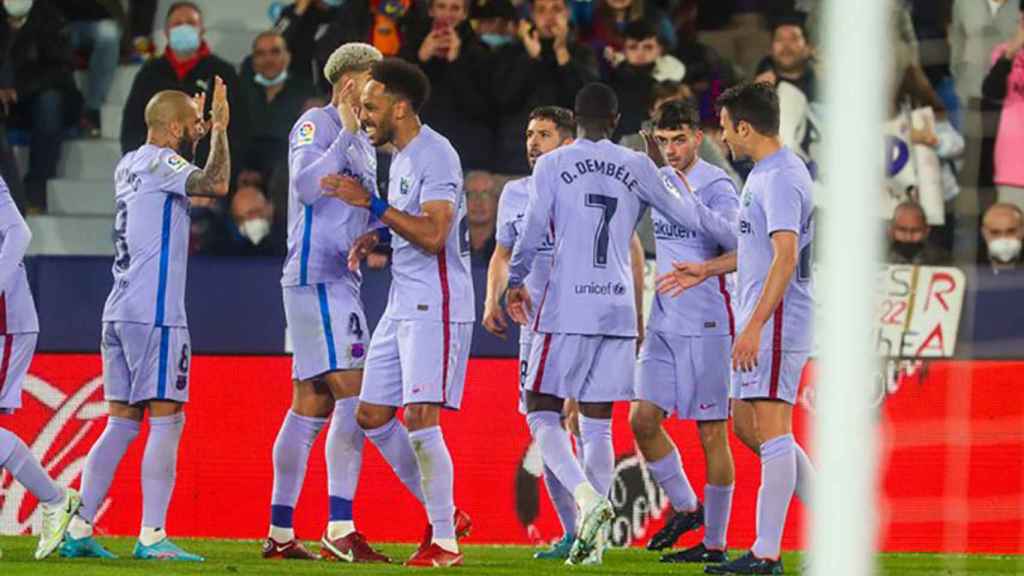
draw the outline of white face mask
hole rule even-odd
[[[269,234],[271,226],[270,221],[264,218],[257,218],[244,221],[239,227],[240,233],[249,240],[253,245],[257,245]]]
[[[9,15],[15,18],[20,18],[26,16],[33,6],[33,0],[4,0],[4,6],[8,14]]]
[[[1022,247],[1022,243],[1021,239],[1010,237],[1004,237],[995,239],[988,243],[988,251],[991,258],[1002,263],[1008,263],[1014,261],[1020,254]]]

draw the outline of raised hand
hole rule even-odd
[[[211,111],[212,127],[213,130],[227,130],[230,120],[230,111],[227,96],[227,89],[225,83],[219,76],[215,76],[214,80],[215,84],[213,94],[213,99]]]
[[[530,57],[536,59],[540,57],[542,48],[539,33],[531,24],[529,21],[521,20],[518,29],[518,36],[527,52]]]
[[[652,134],[644,130],[639,131],[645,143],[645,150],[647,154],[659,169],[660,168],[668,165],[660,145]]]
[[[354,134],[359,130],[359,123],[355,108],[354,102],[357,97],[354,80],[349,77],[343,85],[340,92],[339,101],[336,106],[338,112],[341,119],[344,130]]]

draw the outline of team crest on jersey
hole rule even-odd
[[[310,121],[306,121],[300,125],[296,133],[296,137],[295,146],[301,146],[308,145],[313,143],[315,137],[316,125]]]
[[[179,172],[185,168],[189,164],[186,160],[177,154],[173,154],[168,156],[165,162],[174,172]]]
[[[402,195],[406,195],[409,193],[412,183],[410,178],[402,177],[399,184],[399,193]]]

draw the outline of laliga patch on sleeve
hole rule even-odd
[[[674,195],[678,198],[680,195],[680,191],[672,180],[665,174],[661,173],[662,180],[668,190]]]
[[[188,166],[188,162],[178,154],[171,154],[166,158],[165,162],[175,173],[179,172]]]
[[[315,138],[316,126],[312,121],[305,121],[297,129],[295,137],[295,146],[301,146],[308,145],[313,143]]]

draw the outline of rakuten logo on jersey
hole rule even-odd
[[[672,240],[673,239],[693,239],[697,238],[697,233],[684,227],[659,219],[653,219],[653,232],[656,239]]]
[[[88,450],[101,432],[107,411],[102,398],[102,378],[96,377],[70,391],[65,391],[31,374],[25,377],[23,393],[24,406],[10,420],[14,430],[39,460],[48,474],[61,486],[70,486],[81,476]],[[0,471],[0,534],[23,534],[38,525],[37,518],[41,508],[21,484],[14,481],[7,471]],[[108,500],[100,509],[101,515],[110,504]]]
[[[576,295],[599,296],[607,296],[611,295],[618,296],[623,296],[626,292],[626,288],[623,284],[610,282],[602,284],[600,283],[592,282],[590,283],[574,285],[574,290]]]

